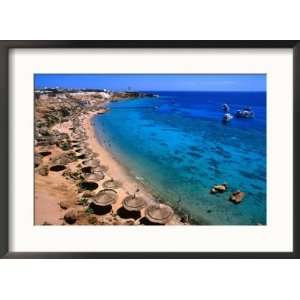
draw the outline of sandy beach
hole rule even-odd
[[[92,150],[100,156],[101,165],[107,166],[106,177],[104,180],[113,178],[115,180],[123,184],[119,190],[120,194],[119,200],[120,200],[130,194],[134,194],[137,189],[139,189],[139,195],[143,196],[150,205],[154,200],[151,194],[147,192],[139,182],[135,180],[133,176],[129,174],[128,170],[124,167],[120,163],[105,146],[102,142],[97,139],[96,135],[95,130],[92,124],[94,116],[98,113],[91,113],[85,116],[82,123],[84,127],[88,137],[87,142]],[[122,203],[118,203],[114,206],[120,205]]]
[[[93,112],[95,113],[90,113],[83,117],[82,123],[88,137],[87,142],[92,150],[100,156],[101,165],[107,167],[107,171],[105,173],[105,178],[103,181],[111,179],[115,180],[121,183],[121,187],[117,190],[119,195],[117,202],[113,206],[113,211],[115,211],[122,206],[122,201],[126,196],[134,194],[137,189],[139,190],[138,195],[143,197],[146,201],[148,205],[154,204],[155,200],[153,197],[139,181],[133,177],[125,167],[118,161],[101,141],[96,136],[95,130],[93,126],[93,119],[98,112]],[[173,220],[170,224],[178,222],[177,218],[173,218]],[[144,210],[142,210],[142,216],[144,216]]]
[[[145,187],[118,161],[96,135],[93,123],[95,115],[105,113],[105,109],[101,109],[96,111],[88,111],[78,117],[80,124],[86,138],[81,148],[91,149],[93,154],[99,162],[103,171],[104,179],[97,181],[98,186],[93,192],[93,196],[104,189],[103,183],[110,181],[117,182],[119,186],[115,189],[117,193],[116,201],[111,206],[111,211],[103,216],[99,216],[92,213],[86,213],[87,209],[82,206],[81,199],[85,197],[88,192],[78,189],[78,184],[65,176],[65,170],[57,172],[52,172],[50,167],[55,159],[65,153],[56,145],[47,148],[51,154],[43,158],[43,165],[49,169],[47,176],[41,175],[39,169],[35,176],[35,224],[40,225],[67,225],[65,214],[70,211],[76,216],[76,224],[86,225],[95,224],[101,224],[128,225],[139,224],[139,221],[129,218],[124,219],[118,214],[123,208],[123,199],[129,196],[136,195],[144,199],[145,203],[144,208],[140,210],[140,215],[139,219],[145,219],[145,214],[146,208],[152,205],[159,205],[157,201]],[[55,124],[51,129],[65,135],[71,137],[74,130],[71,120]],[[66,171],[74,172],[84,166],[77,161],[68,163]],[[168,225],[175,224],[183,224],[180,217],[173,213],[172,218],[168,221]],[[36,152],[43,151],[45,147],[36,147]]]

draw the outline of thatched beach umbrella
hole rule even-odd
[[[106,206],[114,204],[116,201],[118,196],[117,191],[116,191],[112,189],[104,189],[100,191],[92,198],[94,204],[100,206]]]
[[[42,156],[39,154],[35,154],[34,159],[34,163],[35,167],[38,167],[42,162]]]
[[[78,139],[72,139],[71,142],[72,146],[75,147],[80,146],[80,140]]]
[[[78,138],[82,137],[84,134],[83,132],[79,131],[76,129],[71,135]]]
[[[157,205],[152,205],[147,208],[145,214],[146,217],[150,222],[160,224],[164,224],[168,223],[171,219],[174,213],[171,207],[168,206],[163,204],[155,204]]]
[[[72,140],[76,140],[78,143],[80,140],[80,135],[79,134],[75,134],[73,133],[69,136],[71,136]]]
[[[94,159],[95,159],[100,156],[99,155],[99,154],[94,152],[91,152],[90,156],[88,156]]]
[[[74,144],[78,144],[80,141],[77,139],[71,139],[71,143]],[[72,137],[72,134],[71,135]]]
[[[70,161],[68,158],[62,157],[63,158],[59,158],[52,160],[52,164],[55,165],[53,164],[58,165],[66,165],[71,162]]]
[[[87,174],[84,176],[85,180],[90,181],[100,181],[104,179],[104,174],[102,173],[93,173],[91,174]]]
[[[98,160],[94,159],[90,160],[86,160],[82,162],[84,164],[82,165],[94,167],[95,168],[100,166],[100,162]]]
[[[79,154],[80,153],[82,152],[82,149],[80,148],[73,148],[74,151]]]
[[[85,153],[92,159],[97,159],[97,157],[98,155],[92,151],[85,150]]]
[[[92,149],[90,147],[84,146],[84,150],[87,151],[92,152]]]
[[[133,195],[128,195],[130,196],[125,197],[122,204],[124,208],[129,211],[138,211],[142,210],[145,206],[145,200],[141,197],[137,197]]]
[[[87,151],[89,150],[82,149],[81,153],[86,155],[88,157],[92,157],[92,151]]]
[[[85,131],[80,127],[77,127],[75,130],[75,134],[81,134]]]
[[[83,149],[79,147],[75,147],[77,148],[72,150],[76,152],[76,155],[85,155],[85,153]],[[79,150],[81,151],[78,151]]]
[[[121,183],[118,181],[111,179],[109,180],[108,180],[104,182],[103,182],[102,186],[105,188],[107,188],[116,189],[121,187]]]
[[[80,135],[80,140],[83,141],[87,140],[87,136],[85,135]]]
[[[108,167],[103,165],[101,165],[99,166],[94,168],[94,172],[101,172],[99,171],[103,172],[107,172],[108,171]]]

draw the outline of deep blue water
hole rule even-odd
[[[97,132],[111,150],[132,173],[164,200],[188,214],[199,224],[238,224],[242,225],[261,224],[266,224],[266,93],[245,92],[156,92],[160,98],[145,98],[114,102],[109,105],[110,111],[95,118],[95,126]],[[255,119],[233,119],[231,123],[224,125],[221,121],[223,114],[221,107],[223,103],[229,103],[232,112],[245,106],[251,106],[255,113]],[[228,200],[231,191],[239,189],[247,193],[243,202],[236,205]],[[227,182],[229,186],[229,191],[222,194],[214,195],[210,194],[211,187],[215,184]]]

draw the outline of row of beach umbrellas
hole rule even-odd
[[[90,182],[98,182],[104,179],[105,176],[101,168],[100,162],[95,153],[89,148],[89,144],[86,142],[87,136],[83,127],[77,126],[79,123],[79,119],[73,119],[73,132],[71,135],[73,145],[73,149],[78,149],[77,156],[82,160],[83,170],[91,170],[84,175],[85,181]],[[170,221],[174,214],[174,213],[171,207],[167,205],[159,203],[148,205],[144,198],[135,194],[124,197],[122,204],[123,208],[129,212],[140,212],[145,208],[145,216],[151,223],[158,224],[166,224]],[[90,199],[90,204],[94,207],[104,208],[115,204],[118,198],[118,193],[115,189],[119,188],[122,184],[112,179],[105,181],[102,185],[103,189]]]

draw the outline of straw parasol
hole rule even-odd
[[[35,168],[36,167],[38,167],[42,162],[42,156],[38,154],[35,154],[34,161]]]
[[[98,172],[102,171],[103,172],[107,172],[108,171],[108,167],[103,165],[101,165],[99,166],[94,168],[94,172]]]
[[[61,158],[54,159],[52,160],[52,164],[59,165],[68,165],[66,164],[70,163],[70,159],[69,159],[66,157],[59,157]]]
[[[118,181],[110,179],[111,180],[108,180],[104,182],[103,182],[102,186],[105,188],[110,188],[114,189],[119,188],[121,187],[121,183]]]
[[[123,201],[123,205],[126,210],[131,211],[139,211],[145,207],[145,200],[141,197],[135,197],[134,195],[130,195],[126,197],[125,197]]]
[[[82,153],[86,155],[87,156],[92,157],[93,152],[89,150],[83,149],[82,148]]]
[[[83,161],[83,165],[88,166],[94,167],[95,168],[100,166],[100,162],[98,160],[94,159],[90,160],[87,160]]]
[[[90,147],[84,146],[85,151],[93,152],[92,151],[92,149]]]
[[[95,159],[100,156],[99,154],[95,152],[91,152],[90,158],[91,156],[91,158],[95,158]]]
[[[80,142],[80,135],[76,134],[71,134],[71,137],[72,139],[78,141],[76,142]]]
[[[71,137],[72,138],[71,143],[74,145],[78,144],[81,142],[77,139],[75,139]]]
[[[84,176],[85,180],[92,181],[99,181],[104,179],[104,174],[102,173],[95,173],[93,174],[87,174]]]
[[[86,156],[84,152],[82,150],[81,152],[77,152],[76,155],[77,159],[78,158],[84,159]]]
[[[93,200],[94,205],[102,206],[106,206],[114,204],[116,202],[117,198],[118,195],[116,191],[112,189],[104,189],[100,191],[92,198]]]
[[[88,139],[86,138],[88,137],[83,136],[80,136],[80,142],[82,142]]]
[[[80,152],[86,156],[86,160],[90,160],[94,159],[94,158],[91,152],[86,152],[88,151],[82,150],[84,151]]]
[[[152,205],[147,208],[145,214],[146,218],[153,223],[164,224],[168,223],[172,217],[174,213],[171,207],[168,206],[163,204],[155,204],[157,205]]]

